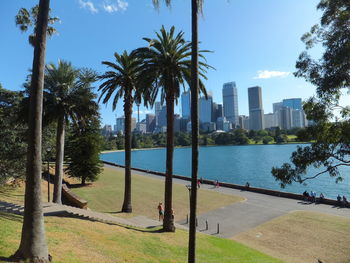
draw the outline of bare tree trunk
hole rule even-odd
[[[36,28],[36,43],[35,43],[30,94],[29,122],[28,133],[28,145],[26,173],[25,206],[21,240],[19,248],[13,257],[15,260],[27,260],[33,262],[49,262],[48,248],[45,236],[44,220],[42,208],[41,185],[42,163],[41,151],[42,145],[42,113],[43,97],[44,75],[47,25],[48,25],[48,17],[50,0],[40,0],[39,7],[39,11]]]
[[[65,118],[64,116],[60,116],[58,120],[57,126],[56,143],[56,161],[55,170],[54,185],[53,202],[58,204],[62,203],[61,199],[62,191],[63,167],[64,157],[64,147],[65,141],[64,143],[65,135]]]
[[[166,175],[165,182],[164,205],[165,205],[164,210],[163,231],[170,232],[175,232],[174,220],[173,216],[172,207],[172,187],[173,165],[174,139],[174,93],[171,89],[166,96],[167,123],[167,139],[166,162]]]
[[[195,263],[196,247],[196,216],[197,194],[198,166],[198,136],[199,132],[198,117],[198,90],[199,86],[198,71],[198,0],[192,0],[192,55],[191,78],[191,114],[192,136],[192,179],[191,184],[190,207],[190,215],[189,238],[188,263]]]
[[[125,125],[125,181],[124,200],[122,208],[122,212],[130,213],[132,212],[131,195],[131,132],[132,104],[131,89],[127,91],[126,90],[124,103]]]

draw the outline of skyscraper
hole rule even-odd
[[[158,124],[159,120],[158,121],[159,117],[159,116],[162,106],[160,102],[155,102],[155,110],[156,122],[156,126],[160,125]]]
[[[212,96],[208,94],[207,99],[204,96],[199,99],[199,118],[201,123],[208,123],[212,121],[213,100]]]
[[[300,98],[292,98],[290,99],[284,99],[282,102],[282,103],[284,107],[288,107],[292,109],[298,110],[302,110],[303,109],[302,106],[302,99]]]
[[[156,118],[154,114],[146,114],[146,131],[149,132],[153,132],[155,128],[156,124]]]
[[[262,92],[261,87],[257,86],[249,88],[248,89],[249,111],[249,128],[252,130],[263,130],[264,128],[264,114],[262,102]]]
[[[222,92],[223,94],[223,109],[224,117],[233,124],[235,125],[239,125],[238,108],[238,100],[236,84],[235,82],[224,83]]]
[[[182,117],[185,119],[190,119],[191,117],[191,98],[190,93],[188,90],[187,92],[183,92],[181,96],[182,115]]]

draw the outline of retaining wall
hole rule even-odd
[[[260,188],[252,187],[247,187],[242,185],[234,184],[223,182],[219,182],[220,186],[229,188],[242,190],[244,191],[248,191],[274,196],[293,199],[300,200],[304,200],[304,196],[300,194],[285,192],[274,190]],[[152,171],[144,169],[138,168],[131,168],[132,170],[151,174],[161,176],[165,176],[165,173],[156,171]],[[337,201],[338,200],[328,199],[326,198],[322,200],[322,203],[335,206],[339,205]],[[185,176],[177,175],[173,175],[173,178],[179,179],[187,181],[191,181],[191,178]],[[122,168],[125,168],[125,166],[118,164],[110,162],[105,161],[101,161],[105,164]],[[203,183],[211,185],[215,185],[216,181],[212,180],[203,179]],[[346,206],[346,207],[350,207],[350,206],[349,202]]]

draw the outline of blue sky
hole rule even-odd
[[[264,108],[266,113],[272,111],[272,103],[280,101],[285,98],[300,97],[304,99],[314,94],[314,88],[302,79],[296,79],[292,74],[295,70],[295,63],[298,56],[304,49],[304,45],[300,40],[301,35],[308,31],[312,25],[318,22],[321,13],[316,10],[317,0],[205,0],[204,15],[200,19],[200,33],[201,48],[215,51],[207,56],[208,63],[217,69],[208,73],[207,89],[213,93],[214,102],[222,103],[222,86],[224,82],[235,81],[238,89],[239,113],[248,115],[247,87],[258,85],[262,87]],[[112,61],[114,52],[134,49],[147,44],[141,37],[154,37],[163,24],[169,29],[173,24],[177,30],[183,30],[187,39],[191,38],[190,0],[173,0],[172,9],[166,9],[163,4],[158,12],[152,7],[152,0],[51,0],[52,15],[58,16],[61,20],[60,24],[55,25],[60,34],[48,39],[46,62],[56,62],[60,59],[71,61],[76,67],[89,67],[101,73],[107,69],[100,62],[106,60]],[[33,50],[27,40],[28,34],[21,33],[14,23],[14,18],[20,7],[30,8],[38,2],[30,0],[0,0],[0,31],[2,35],[0,54],[0,82],[6,89],[19,90],[27,75],[32,63]],[[115,115],[122,116],[122,105],[118,105],[116,111],[112,112],[111,106],[101,105],[102,124],[115,124]],[[152,110],[141,108],[142,116],[146,112]],[[180,111],[179,105],[175,111]]]

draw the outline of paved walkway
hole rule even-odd
[[[206,189],[232,195],[236,195],[244,197],[245,201],[232,204],[209,212],[198,216],[198,230],[204,233],[216,235],[220,237],[228,238],[264,223],[276,217],[286,214],[290,212],[299,210],[312,211],[342,216],[350,218],[350,209],[346,208],[333,207],[333,206],[321,204],[311,204],[303,202],[299,200],[277,197],[262,194],[223,187],[215,188],[211,185],[202,184],[201,189]],[[132,171],[133,174],[137,174],[149,177],[156,178],[160,180],[164,180],[164,177],[154,175],[135,171]],[[189,184],[189,181],[174,179],[174,183],[186,185]],[[124,169],[108,165],[104,165],[107,167],[118,170],[122,170]],[[178,222],[179,223],[185,226],[187,226],[185,221]],[[206,230],[206,220],[210,229]],[[219,222],[219,235],[217,232],[217,225]]]
[[[149,228],[161,225],[160,221],[153,220],[143,216],[137,216],[127,219],[114,216],[104,213],[102,213],[90,210],[86,210],[73,207],[65,205],[60,205],[52,203],[43,203],[43,211],[45,216],[60,216],[75,217],[87,220],[96,221],[104,223],[140,228]],[[0,211],[22,215],[24,211],[24,207],[23,206],[6,202],[0,201]],[[176,224],[176,228],[187,229],[186,226]]]

